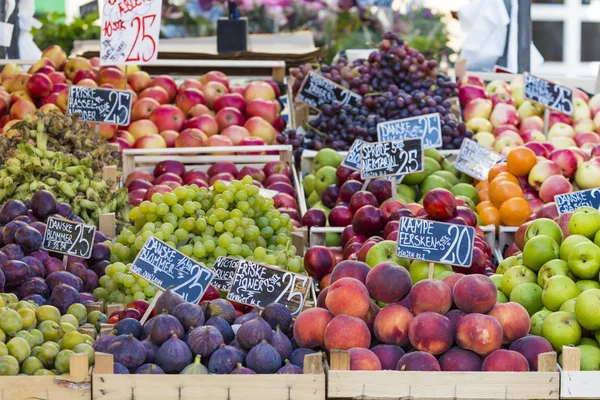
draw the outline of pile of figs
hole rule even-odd
[[[111,332],[99,338],[93,346],[96,351],[111,353],[114,357],[114,373],[119,374],[290,374],[303,374],[304,355],[314,353],[311,349],[298,348],[291,338],[293,331],[293,318],[288,309],[280,304],[270,304],[261,313],[256,310],[238,317],[232,303],[222,299],[204,301],[199,305],[186,302],[177,295],[168,290],[156,301],[157,314],[143,325],[134,318],[120,319]]]
[[[96,231],[91,257],[87,259],[69,256],[64,264],[62,254],[46,252],[41,247],[46,228],[45,220],[51,216],[69,219],[78,222],[84,222],[78,217],[74,216],[71,207],[65,203],[58,204],[53,194],[47,191],[39,190],[26,203],[16,200],[10,200],[0,208],[0,292],[13,293],[20,299],[33,301],[40,305],[50,304],[58,308],[63,315],[73,303],[85,303],[96,300],[92,293],[99,283],[99,278],[103,275],[110,258],[110,249],[104,242],[107,238],[100,232]]]

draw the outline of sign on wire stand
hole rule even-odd
[[[363,144],[361,148],[361,166],[360,170],[362,179],[371,179],[379,177],[394,176],[423,171],[423,147],[421,139],[407,139],[394,141]]]
[[[391,8],[392,6],[393,0],[358,0],[357,3],[362,7],[371,7],[373,6],[381,8]]]
[[[110,89],[93,88],[71,85],[69,89],[69,95],[68,112],[71,114],[78,114],[81,120],[125,126],[129,125],[131,117],[132,95],[129,91]]]
[[[233,258],[225,257],[218,257],[213,266],[212,270],[214,274],[214,278],[211,284],[218,289],[223,291],[227,291],[230,289],[233,278],[236,270],[240,261],[241,260]]]
[[[355,170],[360,170],[361,150],[362,145],[367,142],[361,141],[363,140],[356,139],[353,143],[348,152],[348,153],[340,165],[347,168]]]
[[[296,101],[305,103],[312,108],[318,111],[325,105],[337,102],[354,107],[360,106],[363,98],[359,95],[314,72],[310,72],[306,77],[296,97]]]
[[[560,214],[571,212],[581,207],[591,207],[600,211],[600,189],[594,188],[595,189],[584,190],[566,194],[556,195],[554,198],[559,215]]]
[[[475,231],[473,227],[406,217],[401,217],[399,226],[397,246],[397,253],[398,257],[406,258],[465,267],[470,267],[472,259]]]
[[[423,140],[423,145],[424,149],[442,147],[441,122],[439,113],[433,113],[420,116],[408,118],[400,120],[390,121],[377,124],[377,133],[379,142],[383,142],[395,140],[410,139],[419,138]]]
[[[255,306],[261,309],[272,303],[284,304],[293,315],[297,315],[302,309],[311,288],[312,281],[310,277],[246,260],[240,260],[226,299],[248,305]]]
[[[125,65],[130,64],[137,65],[151,62],[157,59],[163,0],[103,0],[101,18],[100,65]]]
[[[91,226],[61,218],[53,217],[48,217],[46,224],[46,228],[42,244],[42,248],[45,250],[87,259],[91,257],[92,250],[96,228],[95,226]]]
[[[144,245],[131,266],[130,271],[162,289],[169,288],[188,302],[195,303],[199,301],[213,279],[214,272],[158,239],[150,236]]]
[[[472,140],[465,138],[462,143],[458,157],[458,158],[455,164],[455,168],[473,178],[480,180],[487,180],[489,172],[492,167],[502,160],[503,157],[499,154],[478,144],[478,143]]]
[[[536,102],[561,113],[568,115],[572,115],[574,110],[573,103],[573,93],[571,89],[534,76],[529,74],[524,74],[525,90],[525,98]]]

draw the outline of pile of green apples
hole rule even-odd
[[[577,346],[581,351],[581,370],[600,370],[600,211],[590,207],[582,207],[568,215],[563,215],[561,225],[551,219],[543,218],[528,222],[526,229],[520,229],[521,234],[516,236],[515,240],[522,253],[504,259],[499,265],[495,275],[490,277],[506,300],[522,304],[531,316],[531,334],[541,336],[548,340],[556,352],[561,353],[563,346]]]

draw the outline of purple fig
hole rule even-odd
[[[132,335],[120,335],[109,345],[108,350],[109,353],[113,354],[114,361],[124,365],[126,368],[135,369],[144,363],[145,357],[145,347]]]
[[[135,370],[135,374],[165,374],[165,372],[157,365],[151,363],[147,363],[142,365]]]
[[[187,343],[188,343],[193,353],[207,359],[223,344],[223,338],[218,329],[212,326],[195,327],[189,334]]]
[[[257,317],[248,321],[241,325],[237,332],[237,339],[240,345],[244,348],[250,350],[259,343],[264,340],[268,342],[272,339],[272,330],[270,326],[261,316],[257,316]]]
[[[261,314],[262,318],[271,326],[272,330],[275,330],[278,325],[280,327],[282,332],[286,335],[291,335],[293,326],[293,318],[291,313],[284,304],[275,303],[271,303],[265,307]]]
[[[183,338],[185,332],[183,327],[179,321],[173,316],[163,312],[163,313],[158,315],[153,318],[155,320],[150,331],[150,338],[156,345],[161,345],[173,335],[176,335],[179,339]]]
[[[229,301],[220,298],[212,300],[203,302],[201,304],[205,314],[205,319],[209,320],[208,319],[213,316],[217,316],[222,318],[230,324],[233,324],[236,318],[236,314],[235,309]]]
[[[280,355],[282,360],[286,360],[291,355],[292,351],[292,345],[290,339],[283,333],[278,325],[273,333],[272,339],[269,342],[277,351]]]
[[[183,327],[186,331],[203,325],[205,321],[204,317],[204,313],[202,309],[199,305],[185,302],[176,306],[173,310],[172,315],[177,318]]]
[[[279,369],[276,373],[279,374],[303,374],[303,369],[290,363],[289,360],[286,360],[285,365]]]
[[[259,374],[272,374],[278,371],[282,365],[282,361],[278,352],[265,340],[263,340],[249,351],[246,361],[247,366]]]
[[[236,367],[230,374],[255,374],[257,373],[250,369],[249,368],[243,367],[241,363],[238,363]]]
[[[156,363],[167,373],[179,373],[193,361],[193,356],[187,344],[178,338],[176,334],[173,334],[170,338],[161,345],[156,355]]]
[[[230,347],[223,344],[220,348],[215,351],[210,358],[208,368],[209,372],[215,374],[228,374],[234,369],[236,365],[239,361],[239,356],[236,350]]]

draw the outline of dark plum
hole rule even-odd
[[[179,304],[185,302],[181,297],[169,289],[167,289],[158,299],[156,302],[155,308],[157,311],[157,313],[161,313],[165,311],[170,314],[172,313],[174,308]]]
[[[46,261],[43,262],[45,267],[47,276],[51,275],[51,274],[56,272],[65,271],[63,263],[58,259],[53,257],[49,257]]]
[[[208,367],[209,372],[215,374],[229,374],[235,367],[238,362],[239,355],[238,355],[236,350],[231,348],[230,346],[226,346],[223,344],[220,348],[215,351],[210,358],[209,362]]]
[[[96,339],[93,345],[94,350],[97,352],[108,353],[109,346],[111,345],[113,341],[117,339],[117,336],[112,332],[109,333],[104,335]]]
[[[246,361],[247,366],[259,374],[272,374],[278,371],[282,364],[281,358],[279,354],[267,341],[263,340],[249,351]]]
[[[189,333],[187,341],[190,348],[195,355],[200,355],[202,358],[207,359],[224,343],[222,336],[218,329],[212,326],[203,326],[201,327],[195,328]]]
[[[245,367],[240,363],[238,363],[236,367],[230,374],[255,374],[257,373],[250,369]]]
[[[36,250],[41,246],[43,238],[41,233],[33,227],[27,225],[21,227],[16,230],[14,238],[15,242],[22,247],[25,253],[30,253]],[[5,229],[6,232],[6,226]]]
[[[165,374],[165,372],[157,365],[151,363],[147,363],[142,365],[135,370],[134,374]]]
[[[124,365],[126,368],[135,369],[144,363],[145,355],[145,348],[138,340],[131,335],[119,335],[108,347],[108,352],[113,355],[114,361]]]
[[[97,299],[95,297],[92,293],[86,292],[80,292],[79,294],[80,298],[80,302],[85,305],[86,304],[92,302],[96,302]]]
[[[110,258],[110,249],[106,244],[102,243],[95,243],[93,246],[91,255],[89,259],[90,263],[95,263],[99,261],[105,260],[109,260]]]
[[[179,373],[193,361],[193,356],[187,344],[181,340],[174,334],[161,345],[156,355],[156,363],[167,373]]]
[[[82,218],[78,216],[74,216],[71,220],[74,222],[82,223],[86,223],[85,222]]]
[[[317,352],[313,350],[306,348],[299,348],[295,350],[294,350],[290,356],[289,361],[293,364],[301,368],[305,367],[304,366],[304,357],[309,354],[314,354]]]
[[[46,228],[46,224],[42,222],[37,221],[31,223],[30,226],[38,231],[42,236],[42,238],[45,234]]]
[[[51,192],[44,190],[38,190],[31,198],[31,209],[36,216],[42,220],[46,218],[50,215],[56,213],[57,204],[55,196]]]
[[[48,286],[43,278],[37,277],[31,277],[24,282],[20,287],[19,292],[19,297],[22,298],[35,294],[40,295],[45,299],[50,296],[51,292]]]
[[[101,260],[103,261],[96,262],[92,267],[93,270],[99,278],[105,275],[105,270],[108,265],[110,265],[110,262],[106,260]]]
[[[205,314],[205,319],[209,319],[211,316],[215,315],[220,317],[227,321],[227,323],[232,324],[236,318],[236,314],[235,309],[229,301],[220,298],[212,300],[203,302],[201,304]]]
[[[15,288],[19,286],[30,276],[31,270],[28,264],[18,260],[8,260],[0,263],[0,268],[3,272],[5,277],[5,286]]]
[[[108,238],[100,231],[98,229],[95,233],[94,239],[94,243],[102,243],[106,241]]]
[[[69,263],[67,266],[66,271],[78,277],[83,281],[81,282],[86,282],[87,276],[87,271],[86,267],[82,264],[78,262],[73,262],[75,263]]]
[[[120,319],[115,325],[114,328],[116,331],[117,335],[131,335],[137,339],[140,339],[143,331],[143,327],[138,320],[131,318]]]
[[[56,205],[56,213],[57,213],[63,217],[69,219],[72,215],[72,210],[71,206],[67,203],[60,203]]]
[[[40,222],[40,219],[30,210],[28,210],[27,215],[31,222]]]
[[[85,281],[84,290],[87,292],[91,292],[99,286],[99,279],[96,273],[92,270],[86,270],[86,277]]]
[[[261,314],[262,318],[271,326],[272,330],[275,330],[278,325],[281,330],[285,335],[289,335],[292,333],[293,323],[293,318],[291,313],[285,305],[278,303],[271,303],[265,307]]]
[[[213,326],[218,329],[222,336],[225,343],[229,343],[235,336],[235,335],[230,325],[222,318],[214,315],[206,321],[205,326]]]
[[[19,245],[12,243],[13,244],[8,244],[3,247],[0,250],[3,253],[7,256],[9,260],[21,260],[24,256],[23,250],[22,249]]]
[[[36,303],[40,306],[45,305],[47,301],[46,300],[45,298],[40,295],[36,294],[32,294],[22,298],[21,300],[27,301],[31,301]]]
[[[183,327],[186,331],[193,328],[204,325],[204,313],[202,309],[199,305],[185,302],[176,306],[173,310],[172,315],[177,318]]]
[[[153,318],[154,322],[150,332],[150,339],[158,345],[161,345],[175,334],[179,338],[183,338],[185,332],[183,327],[179,321],[173,316],[163,312],[163,313],[158,315]]]
[[[23,222],[27,224],[30,224],[31,220],[28,215],[20,215],[14,219],[14,221],[18,221]]]
[[[21,215],[27,215],[28,209],[24,203],[18,200],[9,200],[4,204],[0,210],[0,224],[4,225],[15,219],[17,217]]]
[[[116,362],[114,362],[113,365],[113,373],[116,374],[129,374],[129,370],[123,364]]]
[[[279,369],[276,373],[277,374],[303,374],[303,369],[297,366],[290,363],[289,360],[286,360],[285,365]]]
[[[0,292],[4,292],[5,286],[5,276],[1,269],[0,271]]]
[[[145,359],[145,363],[154,363],[156,359],[156,354],[158,351],[160,347],[152,342],[149,338],[147,338],[141,341],[141,342],[145,349],[146,358]]]
[[[237,333],[237,340],[242,347],[249,350],[265,339],[268,343],[272,338],[272,330],[270,326],[261,316],[257,316],[257,317],[242,324]]]
[[[37,259],[43,263],[50,258],[50,257],[46,251],[42,249],[40,249],[38,250],[33,252],[28,255],[29,257],[33,257]]]
[[[1,250],[0,253],[0,263],[6,261],[10,260],[8,256],[4,253]]]
[[[49,303],[57,308],[61,313],[61,315],[66,313],[69,307],[74,303],[80,303],[80,296],[77,290],[70,286],[62,283],[56,286],[53,290],[49,300]]]
[[[275,332],[274,330],[272,338],[269,342],[277,351],[280,355],[282,360],[288,359],[293,350],[292,345],[290,340],[281,330],[279,326],[277,326]]]
[[[83,281],[78,277],[69,272],[65,271],[59,271],[51,273],[47,276],[46,281],[52,292],[56,286],[60,284],[65,284],[75,288],[78,292],[83,290]]]
[[[35,277],[45,278],[46,274],[46,270],[42,262],[37,258],[30,256],[26,256],[21,259],[21,261],[26,263],[28,264],[30,268],[30,272],[31,276],[37,276]]]

